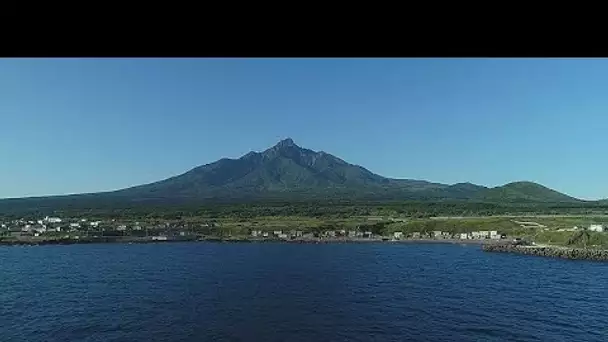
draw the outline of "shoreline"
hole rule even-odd
[[[64,245],[89,244],[150,244],[188,242],[209,243],[274,243],[297,244],[367,244],[371,243],[394,244],[451,244],[479,246],[483,252],[494,253],[507,253],[573,260],[608,261],[608,250],[604,249],[582,248],[551,245],[535,245],[535,246],[516,244],[504,240],[476,239],[406,239],[394,240],[387,238],[350,238],[346,237],[338,238],[302,238],[288,239],[266,238],[238,237],[225,238],[208,236],[180,236],[163,239],[156,237],[88,237],[76,239],[50,239],[40,238],[0,239],[0,247],[23,246]]]
[[[252,238],[235,238],[203,237],[194,236],[190,237],[182,237],[162,239],[155,239],[150,237],[144,238],[104,237],[69,239],[6,239],[0,240],[0,246],[29,246],[52,245],[93,244],[117,243],[132,244],[190,242],[240,243],[277,243],[300,244],[333,244],[356,243],[373,243],[396,244],[453,244],[474,245],[497,244],[501,240],[476,240],[470,239],[466,240],[452,239],[409,239],[393,240],[385,238],[316,238],[312,239],[308,238],[284,239]]]

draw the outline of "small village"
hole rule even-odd
[[[38,220],[32,220],[20,219],[0,223],[0,237],[21,238],[38,238],[49,237],[69,239],[78,239],[82,237],[106,237],[119,236],[148,237],[152,240],[161,240],[169,236],[182,236],[191,235],[191,227],[187,225],[168,222],[151,224],[144,224],[137,222],[110,220],[105,221],[97,220],[90,220],[85,218],[75,219],[68,219],[47,216]],[[201,227],[210,227],[214,223],[200,224]]]
[[[279,230],[275,230],[270,232],[259,230],[252,230],[250,234],[251,238],[258,238],[293,239],[297,238],[310,239],[318,238],[323,239],[337,239],[341,238],[358,239],[374,239],[395,240],[416,239],[420,240],[424,239],[447,240],[481,240],[488,239],[499,240],[508,237],[504,234],[499,234],[498,231],[476,231],[469,233],[457,233],[453,234],[448,232],[437,231],[425,232],[414,232],[406,234],[399,231],[395,232],[390,236],[381,236],[373,234],[371,231],[349,230],[328,230],[324,231],[319,234],[311,233],[305,233],[299,230],[293,230],[286,232]]]
[[[21,219],[1,223],[0,230],[0,236],[17,238],[38,237],[55,237],[77,239],[81,237],[122,236],[147,237],[151,240],[163,240],[175,237],[214,235],[210,228],[216,226],[215,222],[195,224],[176,223],[168,222],[153,224],[143,224],[139,222],[89,220],[85,218],[77,219],[68,219],[47,216],[36,221]],[[506,234],[501,234],[497,231],[475,231],[468,233],[452,233],[439,231],[406,233],[398,231],[389,236],[376,235],[372,232],[359,229],[353,230],[326,230],[313,232],[301,230],[272,230],[250,229],[248,237],[255,240],[266,239],[282,240],[301,239],[386,239],[394,240],[413,239],[446,239],[477,240],[490,239],[497,240],[506,238]]]
[[[439,230],[406,232],[398,231],[382,234],[375,233],[368,229],[370,225],[360,225],[353,229],[330,229],[308,228],[286,230],[269,227],[250,228],[236,233],[214,221],[189,223],[183,221],[143,222],[124,220],[101,220],[82,218],[64,218],[47,216],[36,220],[17,219],[0,223],[0,241],[14,240],[21,241],[100,239],[119,241],[135,241],[142,242],[196,240],[220,240],[275,241],[401,241],[434,240],[472,242],[479,241],[496,241],[517,238],[499,230],[485,230],[466,232],[448,232]],[[596,232],[604,232],[604,226],[600,224],[590,224],[585,230]],[[562,228],[555,231],[575,232],[584,228],[575,226],[571,228]],[[531,227],[540,230],[549,230],[544,226]],[[525,226],[532,223],[515,221]]]

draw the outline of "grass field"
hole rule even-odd
[[[332,230],[374,230],[384,235],[390,235],[398,230],[404,233],[440,231],[452,233],[466,233],[476,231],[497,231],[501,234],[506,234],[509,238],[519,237],[534,241],[547,244],[581,246],[586,245],[608,246],[608,233],[589,232],[588,237],[582,240],[571,239],[581,232],[563,231],[557,231],[561,229],[570,229],[576,226],[580,228],[587,227],[591,224],[604,224],[608,222],[608,218],[601,216],[538,216],[504,217],[440,218],[396,220],[389,217],[376,217],[358,216],[350,218],[326,219],[293,216],[289,217],[275,216],[269,216],[243,220],[238,220],[227,218],[217,220],[221,227],[233,235],[245,235],[252,229],[265,231],[282,230],[301,230],[305,231]]]

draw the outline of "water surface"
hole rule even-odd
[[[136,245],[116,244],[22,247],[0,247],[0,341],[372,341],[606,341],[608,337],[608,264],[481,252],[478,246],[423,244],[273,244],[172,243]]]

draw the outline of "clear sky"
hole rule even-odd
[[[0,198],[105,191],[160,180],[224,157],[236,158],[251,150],[261,151],[290,136],[299,146],[325,151],[387,177],[422,179],[447,183],[468,182],[494,187],[516,180],[531,180],[582,199],[608,198],[608,114],[608,59],[191,59],[1,59],[0,70]]]

